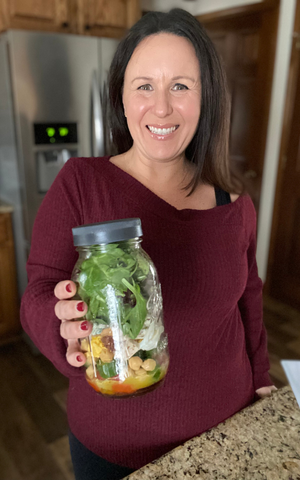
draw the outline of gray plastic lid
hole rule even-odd
[[[140,218],[131,218],[129,219],[124,219],[111,221],[79,226],[72,229],[74,245],[77,246],[86,246],[112,243],[132,239],[143,235]]]

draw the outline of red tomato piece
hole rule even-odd
[[[130,394],[135,392],[136,390],[131,385],[125,384],[117,384],[117,383],[112,385],[112,390],[116,393],[123,393]]]
[[[95,391],[99,393],[100,391],[99,387],[94,383],[88,380],[87,380],[89,384]]]

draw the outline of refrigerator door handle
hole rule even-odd
[[[92,78],[92,140],[92,155],[95,157],[104,156],[105,152],[104,139],[104,132],[103,113],[102,109],[100,92],[98,83],[97,78],[97,72],[94,70]]]

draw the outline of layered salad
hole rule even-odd
[[[79,267],[77,276],[78,294],[89,308],[85,318],[93,324],[92,334],[81,341],[81,348],[86,357],[86,377],[89,384],[98,392],[104,395],[117,397],[138,395],[154,389],[156,385],[162,381],[167,372],[169,360],[167,339],[162,320],[162,298],[160,286],[155,269],[150,259],[143,250],[134,248],[126,242],[105,245],[105,249],[95,249],[91,255],[83,261]]]

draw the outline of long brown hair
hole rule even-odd
[[[181,9],[175,8],[168,13],[160,12],[150,12],[146,14],[130,29],[125,37],[119,44],[110,68],[109,79],[110,119],[112,137],[118,153],[123,153],[129,150],[133,143],[124,114],[122,94],[126,67],[135,49],[144,38],[164,32],[183,37],[189,40],[194,48],[199,62],[201,75],[201,112],[196,132],[185,152],[187,160],[195,165],[195,172],[192,179],[185,188],[190,196],[200,181],[223,189],[229,192],[233,192],[238,190],[234,177],[230,171],[228,150],[230,111],[230,106],[225,71],[213,44],[202,25],[189,13]]]

